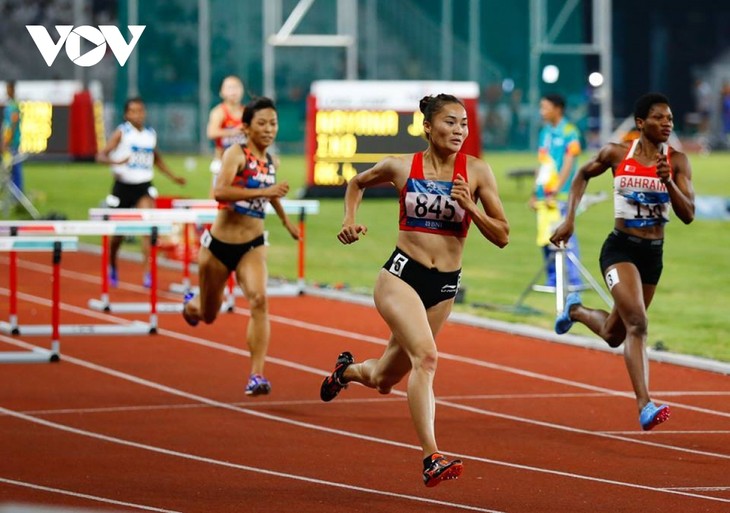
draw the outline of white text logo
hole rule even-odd
[[[66,52],[70,60],[78,66],[89,67],[99,63],[106,53],[107,43],[120,65],[124,66],[146,26],[136,25],[127,26],[133,38],[128,44],[118,27],[110,25],[101,25],[97,28],[92,26],[84,25],[75,28],[71,25],[55,25],[59,38],[55,43],[46,28],[39,25],[26,25],[27,29],[49,68],[53,63],[65,42]],[[94,45],[92,49],[81,55],[81,38]]]

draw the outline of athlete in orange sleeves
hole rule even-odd
[[[615,303],[611,313],[582,306],[580,297],[574,293],[567,296],[563,312],[556,318],[555,331],[560,334],[567,332],[574,322],[581,322],[615,348],[624,343],[625,362],[637,400],[641,428],[647,431],[666,420],[671,415],[668,405],[656,406],[650,399],[648,388],[648,365],[645,348],[648,322],[647,311],[655,293],[662,269],[664,226],[669,220],[670,207],[681,221],[688,225],[694,218],[694,194],[691,179],[691,167],[687,156],[666,145],[673,127],[673,115],[666,97],[655,92],[640,97],[635,105],[634,116],[640,136],[633,141],[605,145],[594,158],[579,170],[571,187],[566,218],[550,238],[555,245],[567,242],[574,230],[576,210],[590,180],[611,168],[614,179],[614,228],[603,245],[600,256],[600,266]]]
[[[224,152],[222,167],[215,184],[214,197],[219,203],[218,215],[210,228],[203,233],[198,258],[200,291],[198,295],[187,294],[184,301],[183,317],[192,327],[202,321],[208,324],[213,323],[220,309],[229,273],[235,272],[236,278],[248,301],[251,314],[247,329],[247,342],[251,355],[251,371],[245,393],[252,396],[269,394],[272,384],[262,375],[270,337],[270,328],[266,290],[267,282],[266,248],[264,234],[264,221],[267,204],[271,204],[284,226],[296,241],[300,230],[290,221],[279,200],[289,191],[288,182],[277,182],[275,163],[267,150],[273,143],[278,130],[277,112],[271,99],[261,97],[247,104],[242,119],[248,141],[246,145],[233,145]]]
[[[350,352],[340,353],[333,373],[322,382],[320,393],[322,401],[331,401],[351,380],[386,394],[410,372],[407,384],[408,404],[424,456],[423,478],[426,486],[434,486],[443,480],[456,478],[463,472],[461,460],[448,460],[438,451],[434,431],[435,405],[433,383],[437,362],[436,336],[450,313],[460,281],[463,248],[470,223],[474,222],[483,236],[502,249],[508,242],[509,228],[498,193],[496,181],[489,165],[483,161],[459,152],[468,133],[466,110],[461,101],[450,95],[441,94],[422,98],[419,108],[424,115],[423,127],[428,140],[428,148],[422,153],[386,158],[349,181],[345,197],[345,217],[338,238],[343,244],[355,243],[368,229],[355,219],[365,188],[391,182],[400,192],[400,222],[396,248],[379,273],[374,292],[375,305],[392,332],[388,346],[381,357],[356,364]],[[482,203],[483,210],[476,205],[477,200]]]
[[[220,172],[222,155],[226,149],[232,145],[245,143],[246,139],[243,132],[242,117],[244,108],[241,102],[244,94],[244,86],[238,77],[232,75],[224,78],[221,84],[220,91],[221,102],[210,110],[207,128],[207,137],[215,142],[214,158],[210,165],[212,176],[210,195],[212,198],[217,174]]]

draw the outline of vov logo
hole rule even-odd
[[[40,25],[29,25],[25,26],[49,68],[54,62],[64,44],[66,53],[71,61],[78,66],[89,67],[99,63],[106,53],[107,43],[120,65],[124,66],[146,26],[138,25],[129,25],[128,29],[132,35],[132,39],[128,44],[118,27],[110,25],[101,25],[97,28],[92,26],[84,25],[75,28],[71,25],[56,25],[55,28],[59,35],[58,41],[54,42],[46,28]],[[81,55],[82,38],[95,47]]]

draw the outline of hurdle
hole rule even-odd
[[[298,243],[297,284],[281,284],[274,287],[268,287],[267,294],[271,297],[288,297],[302,294],[305,286],[306,215],[319,214],[320,201],[316,200],[290,200],[282,199],[281,204],[286,214],[298,214],[300,237]],[[183,235],[184,254],[182,283],[176,283],[169,286],[172,292],[185,293],[197,290],[191,286],[190,273],[190,243],[187,225]],[[210,199],[172,199],[172,209],[178,209],[196,211],[208,211],[217,209],[218,202]],[[271,204],[267,204],[266,213],[271,214],[275,212]],[[229,280],[229,295],[232,288]],[[236,290],[236,295],[242,294]]]
[[[0,252],[8,252],[10,257],[11,278],[10,282],[11,290],[17,289],[17,258],[17,252],[52,252],[53,271],[52,276],[52,321],[50,333],[51,337],[51,350],[41,349],[34,349],[30,351],[0,351],[0,363],[23,363],[56,362],[60,360],[60,268],[62,251],[78,251],[78,237],[24,237],[12,236],[10,237],[0,237]],[[11,328],[13,315],[17,324],[17,295],[10,294],[11,323],[0,322],[5,333],[21,334]]]
[[[126,209],[92,208],[89,212],[90,221],[119,222],[143,222],[153,226],[162,225],[168,226],[171,231],[173,223],[212,223],[217,215],[217,210],[211,209],[186,211],[170,209]],[[110,302],[108,296],[102,288],[102,299],[93,299],[88,302],[88,307],[94,310],[121,313],[150,313],[155,322],[156,326],[157,313],[181,313],[183,306],[182,302],[170,303],[157,303],[157,241],[155,233],[151,236],[150,255],[150,274],[151,278],[150,301],[146,303],[138,302]],[[233,296],[228,296],[221,307],[221,311],[232,312],[235,305]]]
[[[109,257],[108,246],[108,236],[151,235],[152,239],[156,239],[157,234],[168,234],[172,232],[172,223],[164,222],[129,221],[109,222],[78,220],[80,221],[0,221],[0,234],[7,234],[11,236],[26,235],[53,235],[102,236],[101,283],[102,294],[101,305],[110,305],[109,296],[109,283],[107,271]],[[150,302],[147,311],[151,312],[149,323],[134,321],[127,325],[100,324],[82,325],[61,325],[61,333],[75,335],[133,335],[155,333],[157,328],[157,305],[155,286],[150,289]],[[16,312],[11,311],[9,329],[11,333],[17,332],[26,335],[44,335],[50,332],[50,326],[38,325],[18,326],[17,317],[12,315]],[[11,265],[11,284],[15,283],[13,273],[17,273],[16,269]],[[151,270],[156,266],[151,250]],[[17,291],[11,286],[11,298]],[[106,311],[111,311],[111,308],[97,308]],[[0,332],[5,328],[0,323]],[[11,252],[11,264],[14,256]]]

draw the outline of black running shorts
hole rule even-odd
[[[209,230],[205,230],[200,239],[201,246],[205,247],[221,262],[232,272],[235,271],[242,257],[249,251],[265,244],[265,238],[263,234],[246,243],[234,244],[223,242],[213,237]]]
[[[147,182],[138,184],[126,184],[115,180],[111,195],[107,197],[106,202],[110,208],[135,208],[139,200],[144,196],[148,196],[154,199],[158,194],[151,182]]]
[[[383,267],[387,271],[400,278],[412,287],[417,293],[426,309],[431,307],[445,300],[454,298],[457,294],[460,281],[461,270],[449,272],[442,272],[434,268],[428,268],[413,259],[397,247]]]
[[[637,267],[643,284],[654,285],[658,284],[663,268],[663,239],[645,239],[627,234],[618,230],[613,230],[608,236],[602,247],[599,260],[602,273],[605,278],[608,267],[621,262],[630,262]]]

